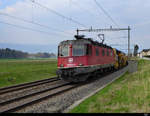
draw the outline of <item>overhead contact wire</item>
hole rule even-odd
[[[43,5],[39,3],[34,1],[35,0],[29,0],[32,2],[41,7],[46,9],[52,13],[65,19],[70,21],[83,27],[87,27],[87,26],[73,19],[63,15],[60,13],[54,10]]]
[[[58,29],[50,27],[50,26],[43,25],[39,23],[28,20],[18,17],[10,15],[6,13],[1,13],[0,11],[0,15],[1,15],[13,18],[14,19],[22,21],[28,23],[40,26],[41,27],[43,27],[49,29],[53,31],[61,32],[72,35],[71,33]]]
[[[19,28],[20,28],[33,31],[42,33],[50,35],[52,35],[52,33],[47,32],[39,30],[38,30],[31,28],[18,25],[5,22],[1,21],[0,22],[0,23],[12,26]],[[62,35],[65,36],[67,35]]]

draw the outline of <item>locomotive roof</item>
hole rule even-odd
[[[87,40],[83,39],[79,40],[67,40],[63,41],[58,45],[62,45],[75,44],[91,44],[91,42]]]
[[[90,38],[85,38],[80,36],[79,39],[76,35],[75,37],[78,39],[74,40],[68,40],[62,41],[59,45],[59,46],[63,45],[74,44],[89,44],[105,47],[103,48],[108,48],[112,49],[112,47],[105,44],[99,43],[98,41],[94,41]]]

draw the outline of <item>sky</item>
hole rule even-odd
[[[107,13],[107,15],[99,8],[93,0],[33,0],[36,2],[34,3],[30,0],[0,0],[0,48],[10,48],[20,50],[31,53],[42,52],[52,52],[57,53],[57,47],[60,42],[64,40],[70,40],[74,39],[74,35],[76,34],[76,29],[82,29],[94,28],[108,28],[111,26],[115,28],[127,28],[129,25],[131,28],[131,52],[135,44],[139,44],[139,51],[150,48],[150,31],[149,33],[150,27],[150,15],[149,11],[150,7],[150,0],[97,0],[98,4],[100,4]],[[95,40],[100,41],[97,35],[101,33],[105,34],[105,39],[104,43],[121,50],[127,53],[127,31],[108,32],[90,33],[85,32],[79,33],[87,36],[85,37],[91,37]],[[108,15],[114,20],[117,25],[115,25],[112,21],[108,16]],[[70,18],[78,23],[75,23],[68,18]],[[67,19],[63,17],[64,15]],[[36,3],[41,4],[37,5]],[[41,7],[40,5],[45,6]],[[38,23],[39,25],[35,25]]]

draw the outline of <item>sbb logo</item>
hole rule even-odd
[[[73,63],[73,58],[69,58],[68,61],[69,63]]]

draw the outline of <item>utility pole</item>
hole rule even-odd
[[[129,25],[128,28],[128,57],[130,57],[130,30],[131,30]]]
[[[130,57],[130,31],[131,29],[129,25],[128,28],[112,28],[112,26],[109,27],[111,28],[97,29],[93,29],[92,27],[89,29],[80,29],[82,30],[77,29],[77,35],[79,35],[79,32],[96,32],[109,31],[128,31],[128,57]]]

